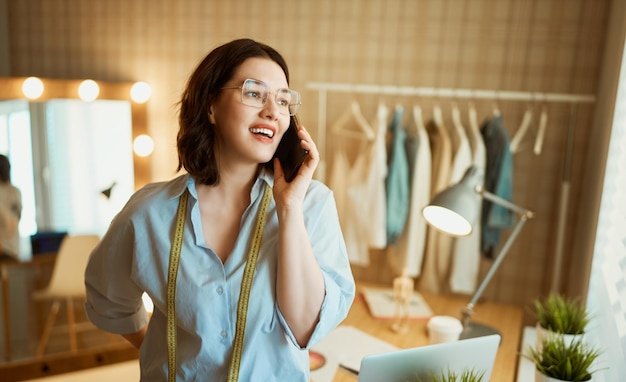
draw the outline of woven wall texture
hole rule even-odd
[[[285,55],[291,69],[291,86],[304,94],[301,119],[315,134],[318,123],[317,91],[305,89],[309,81],[589,94],[597,90],[610,1],[606,0],[307,0],[296,1],[118,0],[7,0],[9,21],[9,59],[11,75],[112,80],[143,80],[151,84],[154,96],[149,105],[149,128],[157,147],[151,161],[155,181],[173,177],[175,168],[176,102],[189,72],[210,49],[233,38],[250,37],[274,46]],[[524,305],[547,289],[552,264],[561,180],[568,128],[572,123],[575,129],[570,200],[574,206],[584,185],[582,171],[589,137],[592,133],[593,104],[577,105],[575,120],[570,119],[571,105],[554,103],[546,104],[550,115],[543,153],[535,156],[529,148],[514,156],[514,202],[537,211],[537,218],[528,224],[484,295],[490,299]],[[332,123],[356,98],[367,118],[375,119],[375,106],[380,100],[391,106],[421,104],[428,119],[434,102],[440,102],[449,121],[449,101],[415,97],[343,94],[329,94],[326,124]],[[497,101],[511,136],[515,133],[528,106],[539,112],[540,100],[535,102]],[[388,282],[393,275],[385,266],[384,253],[373,253],[371,267],[355,267],[355,276],[364,280]],[[476,101],[481,120],[491,111],[493,101]],[[574,266],[568,257],[571,239],[565,242],[565,271]],[[577,222],[575,208],[570,208],[567,222]],[[525,144],[532,145],[537,118]],[[459,101],[465,121],[466,101]]]

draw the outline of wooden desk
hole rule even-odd
[[[477,304],[473,318],[474,321],[490,325],[500,332],[502,336],[502,342],[497,354],[492,374],[491,381],[504,382],[514,382],[522,327],[523,310],[517,306],[486,302]],[[390,330],[391,321],[374,319],[370,314],[366,304],[360,292],[361,288],[369,285],[358,283],[357,288],[357,297],[346,319],[341,325],[351,325],[365,332],[400,348],[407,348],[428,345],[429,340],[426,328],[427,320],[416,320],[409,323],[409,330],[405,333],[396,333]],[[447,315],[459,317],[462,310],[469,301],[469,297],[441,296],[422,293],[422,295],[431,308],[435,315]],[[357,381],[357,377],[349,372],[340,368],[335,375],[334,382]]]

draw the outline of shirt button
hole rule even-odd
[[[221,331],[220,335],[223,337],[226,337],[227,333],[226,331]]]
[[[217,293],[221,295],[223,292],[223,288],[221,287],[219,287],[216,289]]]

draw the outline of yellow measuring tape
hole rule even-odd
[[[228,382],[234,382],[238,380],[239,369],[243,348],[243,343],[250,292],[261,242],[271,195],[271,188],[266,184],[260,208],[258,212],[257,219],[249,254],[244,271],[238,303],[237,312],[236,330],[232,356],[229,371]],[[180,196],[177,212],[175,232],[170,253],[170,258],[168,270],[167,295],[167,345],[168,367],[168,382],[175,382],[177,366],[176,357],[176,329],[175,306],[176,280],[182,245],[187,206],[188,194],[187,190]]]

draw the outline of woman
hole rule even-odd
[[[8,157],[4,155],[0,155],[0,260],[16,261],[19,257],[19,222],[21,217],[22,207],[21,191],[11,183],[11,166]]]
[[[301,126],[297,132],[302,148],[309,153],[294,179],[287,183],[280,161],[272,157],[298,106],[299,94],[288,89],[288,68],[282,56],[269,46],[247,39],[239,39],[223,45],[210,52],[191,75],[181,98],[177,144],[180,168],[189,173],[167,182],[151,184],[138,191],[116,217],[99,245],[93,252],[86,270],[87,312],[91,321],[102,329],[122,335],[139,349],[142,381],[164,380],[175,367],[178,379],[186,381],[231,380],[298,381],[309,381],[308,350],[336,327],[346,316],[354,297],[355,289],[332,193],[326,186],[311,178],[319,161],[319,153],[309,133]],[[149,319],[140,299],[144,290],[152,299],[156,308]],[[246,291],[245,280],[251,279],[245,268],[259,248],[250,290]],[[263,234],[255,237],[255,229]]]

